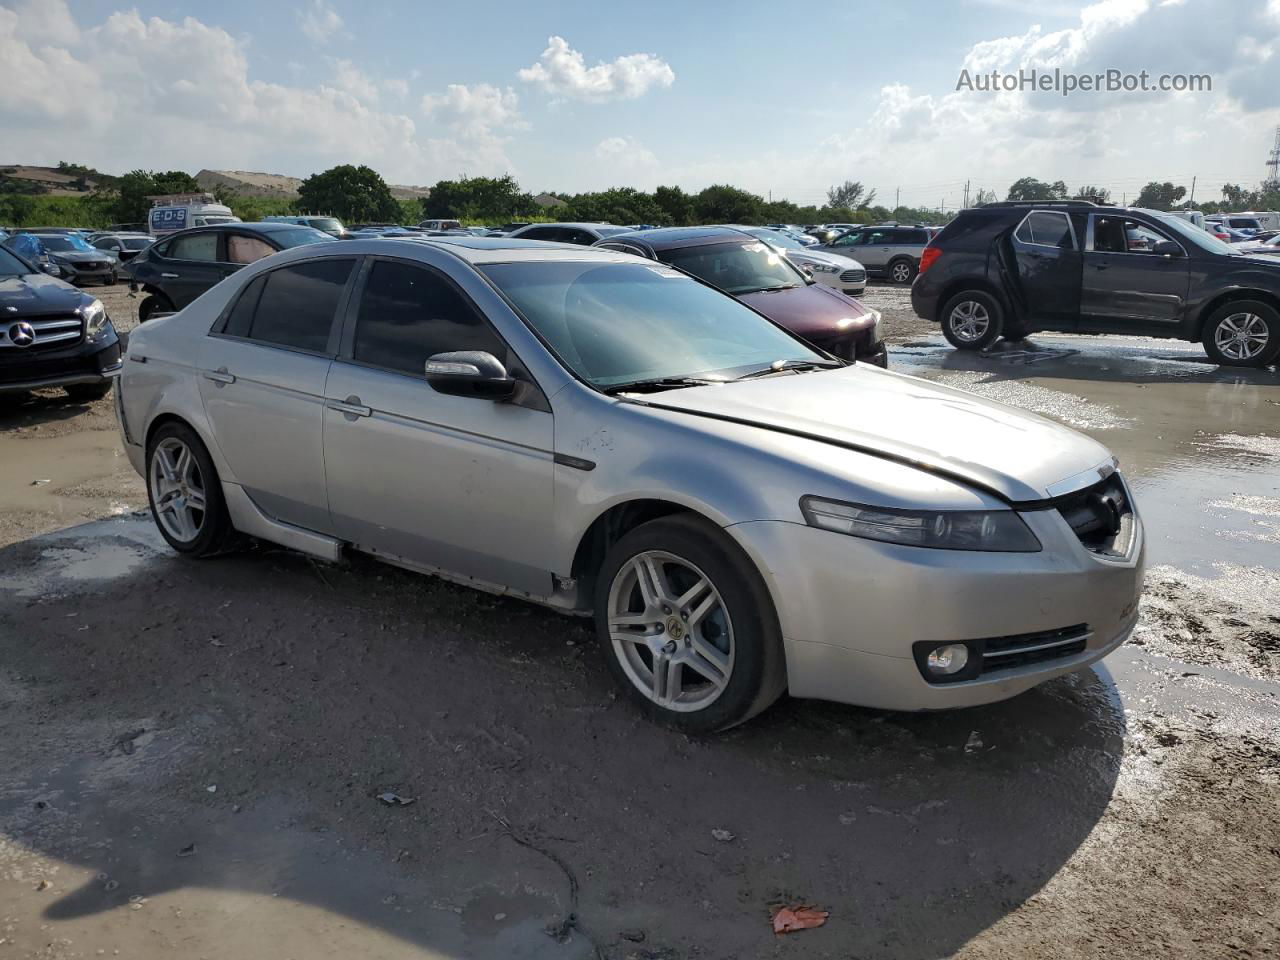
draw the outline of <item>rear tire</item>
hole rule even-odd
[[[1001,337],[1004,326],[1004,310],[994,296],[982,290],[968,290],[957,294],[948,300],[939,314],[944,337],[953,347],[963,350],[985,350]]]
[[[1280,314],[1268,304],[1260,301],[1236,300],[1223,305],[1213,312],[1206,322],[1202,334],[1202,343],[1209,358],[1219,365],[1243,367],[1266,367],[1280,357]]]
[[[163,425],[154,432],[147,444],[145,478],[153,518],[164,539],[180,554],[196,558],[204,558],[228,551],[236,544],[236,532],[232,526],[216,471],[206,448],[195,432],[184,423],[171,422]]]
[[[114,381],[108,380],[102,383],[92,384],[78,384],[68,385],[64,389],[70,399],[79,402],[91,402],[103,399],[109,394]]]
[[[139,306],[138,311],[139,323],[145,322],[155,313],[159,311],[172,311],[174,308],[171,302],[159,294],[153,294],[144,298]]]
[[[708,734],[742,723],[771,705],[786,689],[786,673],[780,628],[771,598],[755,566],[722,530],[700,517],[682,515],[650,521],[625,534],[609,551],[596,579],[595,618],[598,638],[613,678],[648,718],[690,734]]]
[[[885,273],[892,282],[900,284],[910,284],[918,272],[917,264],[909,258],[900,258],[890,262]]]

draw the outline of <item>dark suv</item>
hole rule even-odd
[[[926,248],[910,295],[917,315],[940,323],[946,340],[959,349],[985,349],[1002,336],[1018,340],[1035,330],[1156,336],[1202,342],[1209,357],[1220,365],[1267,366],[1280,354],[1280,263],[1242,253],[1185,220],[1151,210],[1095,205],[1087,201],[994,203],[962,211]]]

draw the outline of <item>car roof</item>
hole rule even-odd
[[[611,228],[614,229],[628,229],[616,224],[601,222],[550,222],[546,223],[527,223],[524,225],[530,228],[547,227],[564,227],[586,229]]]
[[[176,236],[179,232],[184,234],[199,231],[215,231],[226,232],[247,230],[251,232],[270,233],[297,230],[312,230],[310,226],[288,222],[270,221],[272,222],[234,222],[204,225],[181,231],[176,231],[168,236]]]
[[[367,255],[390,254],[397,249],[403,250],[417,248],[427,245],[446,249],[455,256],[474,265],[518,261],[561,261],[638,262],[636,257],[607,249],[581,245],[504,237],[477,237],[465,235],[426,237],[413,236],[377,238],[343,241],[340,251]]]
[[[737,228],[725,226],[699,226],[695,227],[676,227],[639,231],[632,231],[607,237],[609,241],[625,241],[647,247],[655,251],[725,242],[752,236]]]

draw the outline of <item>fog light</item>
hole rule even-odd
[[[969,654],[966,646],[959,644],[948,644],[936,648],[929,653],[926,662],[929,672],[936,675],[950,675],[960,672],[966,666]]]

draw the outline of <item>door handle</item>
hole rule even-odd
[[[214,382],[220,387],[224,385],[236,382],[236,377],[228,372],[225,367],[217,370],[207,370],[203,371],[204,378]]]
[[[176,273],[162,272],[160,276],[164,279],[176,279],[180,278],[180,275]]]
[[[1108,269],[1109,264],[1093,264],[1094,268],[1100,271]]]
[[[342,413],[349,419],[354,419],[358,417],[370,417],[373,409],[360,403],[360,397],[352,395],[348,397],[344,402],[333,399],[327,399],[325,404],[327,409]]]

